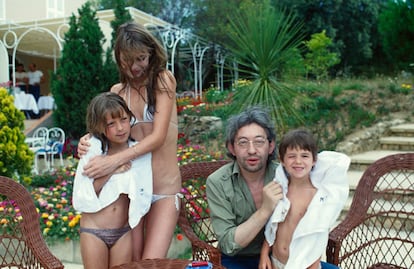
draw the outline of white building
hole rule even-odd
[[[77,15],[79,8],[88,0],[0,0],[0,82],[13,81],[14,65],[21,62],[26,67],[33,62],[45,75],[45,81],[41,86],[42,95],[50,94],[50,73],[55,71],[60,58],[64,40],[64,34],[69,28],[69,19],[72,14]],[[186,44],[187,48],[184,52],[192,58],[193,64],[193,84],[191,88],[195,95],[201,95],[202,86],[202,67],[204,54],[210,48],[205,41],[169,23],[134,8],[128,8],[133,19],[149,28],[156,30],[170,56],[168,68],[174,72],[175,53],[178,44]],[[97,11],[97,15],[101,29],[105,36],[104,51],[110,42],[112,29],[109,22],[115,18],[112,10]],[[223,68],[219,68],[217,72],[217,85],[219,89],[223,82],[222,73]],[[222,67],[224,63],[224,57],[219,51],[216,55],[217,64]]]

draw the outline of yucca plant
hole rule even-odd
[[[251,105],[260,105],[269,109],[274,120],[279,133],[285,132],[287,128],[287,122],[301,122],[301,117],[295,107],[295,101],[299,93],[289,87],[287,81],[282,82],[282,74],[293,57],[301,57],[299,52],[304,36],[302,31],[303,23],[297,20],[295,14],[271,6],[269,1],[265,0],[260,3],[245,1],[241,8],[229,16],[229,27],[228,32],[231,42],[226,46],[234,57],[237,64],[236,70],[242,78],[247,79],[252,82],[236,89],[231,106],[231,112],[236,113]]]

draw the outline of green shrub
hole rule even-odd
[[[5,88],[0,88],[0,175],[9,177],[21,182],[30,183],[30,179],[29,177],[34,159],[34,155],[25,142],[25,135],[23,134],[25,117],[23,113],[14,106],[14,99]]]
[[[338,53],[330,52],[330,48],[333,44],[332,39],[326,36],[326,31],[324,30],[319,33],[312,34],[311,39],[307,41],[303,41],[308,51],[305,56],[305,66],[307,71],[315,76],[318,81],[323,80],[328,78],[328,72],[329,68],[339,63],[340,59]]]
[[[231,91],[222,91],[218,89],[214,88],[210,88],[204,95],[204,97],[207,103],[214,104],[215,104],[227,101],[229,96],[229,92]]]

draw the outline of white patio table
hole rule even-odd
[[[23,92],[19,92],[21,93],[15,93],[14,96],[14,104],[17,109],[24,111],[33,111],[34,114],[38,114],[39,113],[39,109],[35,99],[33,95],[31,94],[27,94]],[[26,112],[26,116],[28,115]]]

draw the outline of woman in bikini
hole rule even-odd
[[[92,99],[87,110],[87,129],[92,136],[89,141],[91,146],[87,154],[85,154],[79,162],[74,182],[73,198],[72,203],[74,208],[82,213],[80,225],[80,245],[83,264],[85,269],[107,269],[120,264],[126,263],[132,260],[132,239],[131,228],[142,229],[142,218],[148,211],[151,205],[152,195],[152,182],[151,153],[145,154],[134,160],[127,171],[118,170],[116,174],[99,178],[89,178],[82,175],[84,166],[92,156],[106,155],[110,156],[137,144],[130,139],[131,121],[134,117],[123,99],[115,93],[107,92],[99,95]]]
[[[176,106],[176,81],[171,72],[166,69],[167,55],[163,48],[156,39],[141,25],[132,22],[119,26],[117,33],[117,38],[115,44],[115,57],[120,73],[120,83],[113,86],[110,90],[122,96],[138,121],[132,129],[132,137],[140,143],[115,155],[92,158],[84,168],[84,174],[90,177],[99,177],[112,174],[117,168],[127,164],[139,156],[151,152],[152,156],[153,188],[153,201],[150,211],[145,217],[145,235],[138,229],[133,229],[133,259],[138,260],[148,258],[162,258],[166,257],[173,235],[178,217],[179,209],[179,193],[181,186],[181,180],[176,153],[177,149],[178,125]],[[80,140],[78,147],[79,154],[85,154],[88,149],[87,135]]]

